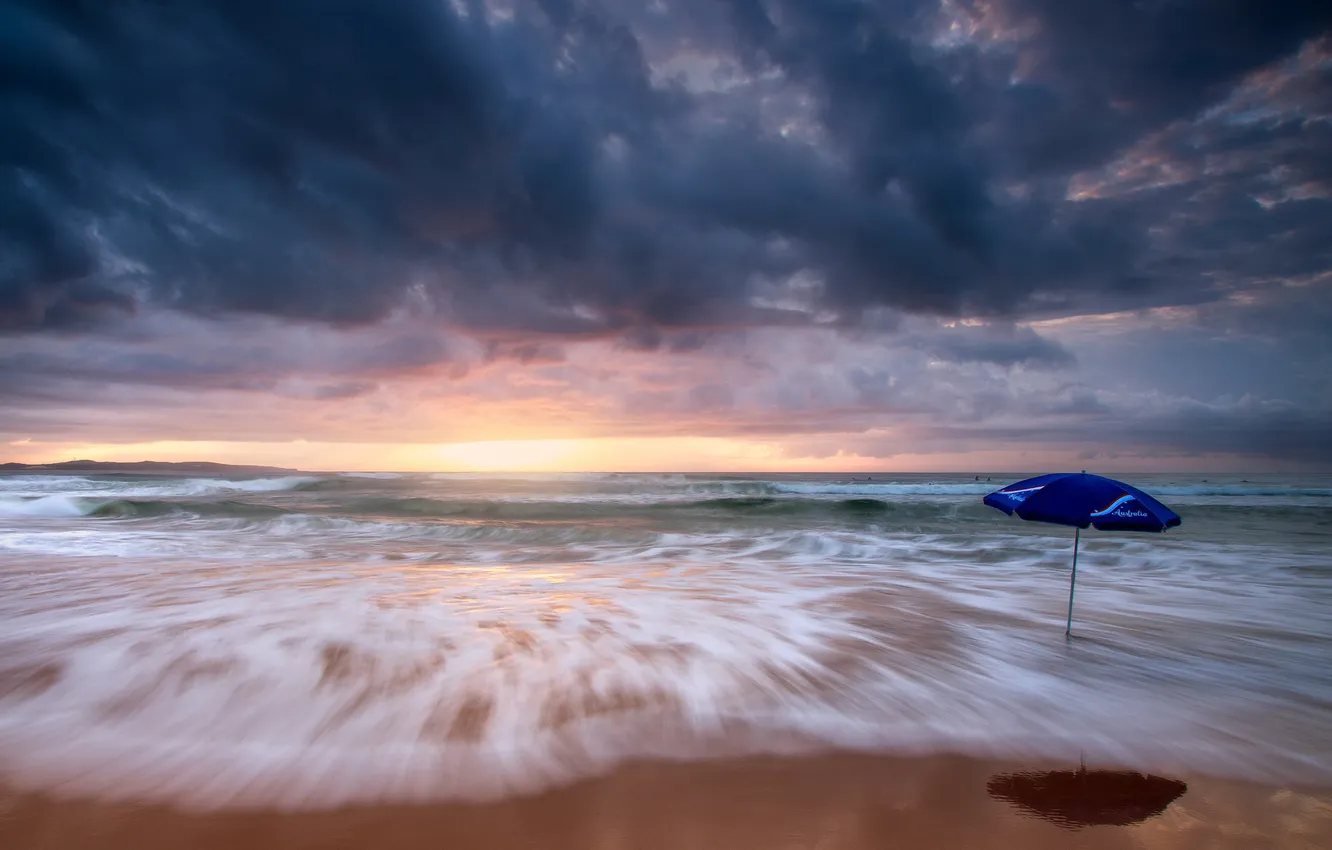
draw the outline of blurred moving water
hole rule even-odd
[[[1184,526],[1163,535],[1084,534],[1073,642],[1062,636],[1073,529],[1016,521],[980,504],[981,495],[1023,476],[991,475],[801,476],[330,474],[241,480],[16,474],[0,477],[0,775],[23,786],[218,805],[246,802],[313,808],[351,801],[498,797],[604,771],[625,758],[833,750],[991,755],[1063,759],[1284,782],[1332,783],[1332,477],[1123,475],[1182,514]]]

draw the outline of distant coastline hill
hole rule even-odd
[[[237,465],[209,462],[169,462],[147,461],[125,463],[84,460],[72,460],[63,462],[44,464],[29,464],[12,462],[0,464],[0,472],[74,472],[106,474],[195,475],[226,476],[269,475],[281,475],[297,473],[297,469],[266,466]]]

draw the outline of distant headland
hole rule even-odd
[[[228,464],[209,462],[170,462],[148,461],[122,463],[87,460],[72,460],[47,464],[29,464],[13,462],[0,464],[0,472],[75,472],[105,474],[199,475],[228,476],[286,474],[299,473],[298,469],[266,466]]]

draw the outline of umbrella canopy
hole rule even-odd
[[[1066,635],[1070,635],[1080,531],[1091,526],[1100,530],[1161,532],[1181,524],[1180,516],[1146,493],[1122,482],[1084,472],[1077,473],[1053,473],[1023,480],[984,496],[985,504],[1022,519],[1076,527],[1066,629]]]
[[[1163,813],[1168,806],[1188,790],[1185,782],[1131,771],[1083,770],[1003,774],[992,777],[987,784],[988,795],[1012,804],[1026,813],[1070,829],[1096,825],[1131,825]]]
[[[1008,514],[1016,513],[1022,519],[1084,528],[1093,527],[1102,530],[1159,532],[1180,525],[1181,517],[1149,495],[1126,483],[1084,472],[1078,473],[1059,473],[1044,475],[1017,482],[984,497],[984,503]]]

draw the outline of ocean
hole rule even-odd
[[[249,805],[315,809],[347,803],[493,799],[600,775],[625,760],[840,751],[1061,760],[1291,784],[1332,782],[1332,476],[1121,474],[1183,515],[1183,525],[1164,534],[1083,533],[1072,641],[1063,637],[1073,529],[1023,522],[981,505],[982,495],[1024,475],[507,475],[347,473],[240,479],[17,474],[0,477],[0,777],[21,787],[213,807]]]

